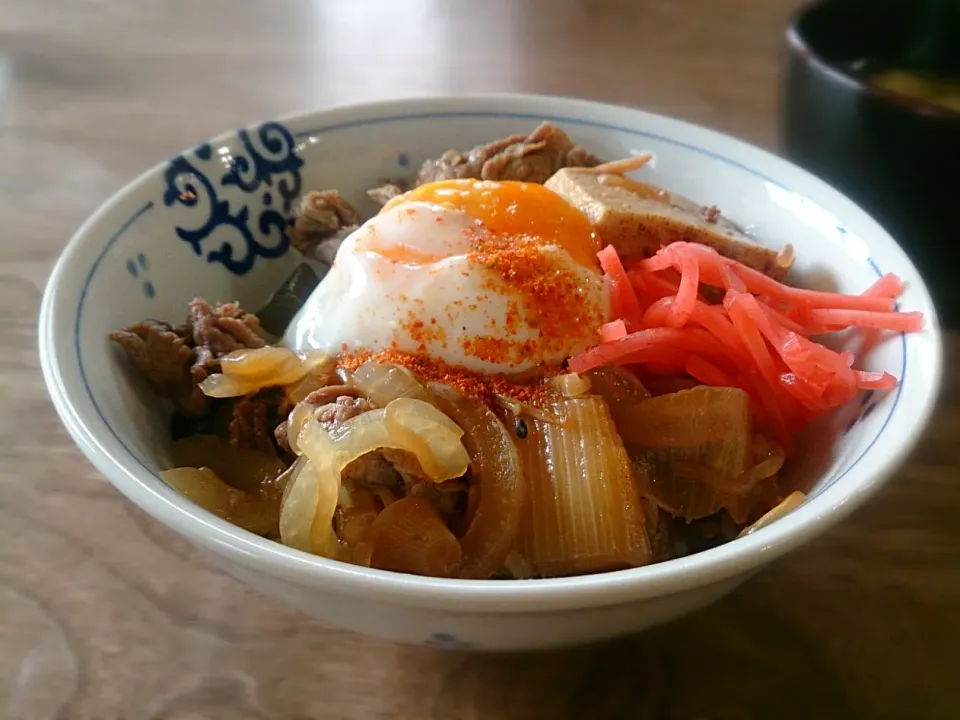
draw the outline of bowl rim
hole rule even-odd
[[[838,0],[815,0],[796,9],[790,15],[785,34],[787,45],[792,54],[802,58],[820,73],[833,81],[850,89],[871,97],[889,106],[902,110],[907,114],[960,125],[960,110],[954,110],[916,98],[868,84],[858,77],[844,71],[821,54],[808,39],[801,29],[801,23],[812,14],[826,6],[835,4]]]
[[[643,567],[592,575],[525,581],[472,580],[429,578],[358,567],[295,550],[242,530],[202,510],[168,486],[129,452],[120,459],[103,446],[110,426],[100,427],[83,413],[72,398],[85,388],[66,386],[61,370],[62,346],[70,344],[55,333],[64,280],[92,245],[98,243],[98,226],[165,165],[160,162],[123,187],[86,220],[69,241],[50,275],[41,304],[39,331],[41,368],[57,412],[78,446],[111,483],[148,514],[206,548],[241,565],[251,566],[278,580],[285,579],[347,595],[374,594],[385,601],[451,611],[470,611],[487,613],[560,611],[605,606],[676,593],[744,574],[801,545],[845,517],[868,498],[899,467],[918,440],[931,415],[940,384],[942,363],[942,339],[930,296],[921,279],[916,288],[929,311],[927,322],[936,355],[924,374],[929,378],[927,397],[909,430],[899,438],[886,462],[869,472],[862,470],[847,482],[837,481],[809,503],[759,533],[689,556]],[[901,265],[916,270],[894,240],[866,213],[838,191],[789,162],[735,138],[687,122],[626,107],[562,97],[525,94],[474,94],[385,100],[289,114],[277,119],[281,122],[314,118],[319,125],[340,115],[365,114],[370,116],[411,115],[437,108],[492,113],[491,105],[539,116],[531,110],[541,107],[578,118],[615,112],[627,126],[639,127],[644,120],[665,123],[679,132],[726,145],[735,157],[755,157],[778,175],[789,174],[830,200],[871,228],[871,240],[886,244]],[[210,140],[213,144],[235,137],[235,131],[228,131]]]

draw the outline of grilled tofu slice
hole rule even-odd
[[[715,207],[705,208],[684,197],[618,174],[609,174],[581,168],[565,168],[557,172],[546,182],[546,186],[564,197],[587,216],[605,244],[612,244],[619,254],[626,259],[651,256],[662,246],[679,241],[695,242],[713,247],[721,254],[758,270],[777,280],[783,280],[789,269],[789,252],[782,255],[761,245],[746,235],[733,223],[723,217]]]

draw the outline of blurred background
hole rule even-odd
[[[872,70],[910,69],[941,57],[938,28],[951,28],[953,2],[835,0],[844,11],[786,34],[796,0],[0,0],[0,307],[0,718],[46,718],[540,718],[960,718],[960,692],[952,688],[960,643],[956,460],[960,392],[950,378],[940,417],[903,475],[850,521],[785,559],[710,609],[637,638],[599,647],[521,658],[465,656],[391,646],[323,628],[211,569],[190,546],[132,508],[81,458],[51,409],[37,368],[35,323],[41,292],[54,259],[79,224],[118,188],[152,165],[222,130],[298,110],[402,96],[506,91],[554,94],[625,104],[699,123],[790,156],[833,180],[884,220],[932,278],[944,316],[956,321],[955,230],[949,217],[957,200],[956,112],[915,98],[916,77],[889,90],[868,88]],[[855,64],[872,53],[880,65]]]

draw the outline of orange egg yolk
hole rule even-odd
[[[601,249],[600,240],[585,216],[559,195],[539,184],[514,181],[487,181],[464,179],[441,181],[422,185],[388,202],[381,212],[388,210],[404,202],[423,202],[463,212],[475,220],[492,235],[500,239],[516,237],[534,238],[544,245],[554,245],[564,249],[576,262],[591,268],[598,268],[596,254]]]

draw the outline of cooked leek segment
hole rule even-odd
[[[526,439],[517,441],[528,489],[528,496],[521,524],[519,547],[524,558],[537,576],[558,576],[597,572],[646,564],[652,556],[645,528],[645,518],[630,462],[605,401],[596,395],[565,399],[557,404],[557,413],[566,419],[560,424],[533,420]]]

